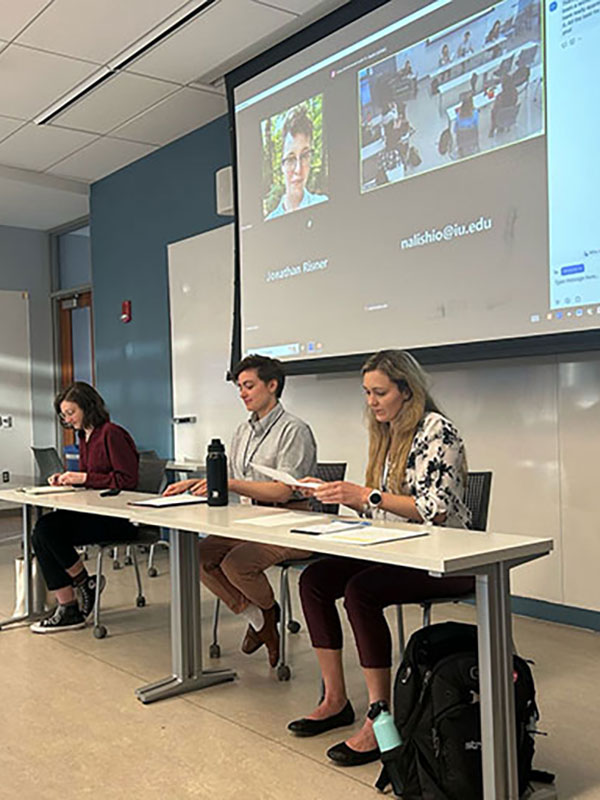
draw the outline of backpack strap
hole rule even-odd
[[[403,745],[399,745],[391,750],[382,752],[381,758],[383,766],[379,776],[375,784],[375,788],[380,792],[384,792],[390,785],[395,797],[402,797],[404,789],[403,772],[403,763],[405,755],[405,749]]]
[[[384,764],[379,775],[375,784],[375,787],[379,792],[384,793],[391,782],[388,775],[386,765]]]
[[[530,781],[534,781],[540,783],[549,785],[555,783],[555,774],[543,770],[531,769],[529,777]]]

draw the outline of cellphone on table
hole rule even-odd
[[[121,490],[117,488],[110,488],[108,489],[100,492],[100,497],[107,497],[116,496],[120,494]]]

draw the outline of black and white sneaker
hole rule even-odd
[[[34,633],[40,633],[40,634],[60,632],[67,630],[77,630],[85,627],[85,619],[76,604],[64,605],[59,604],[51,615],[31,625],[30,630]]]
[[[96,589],[96,574],[89,575],[83,583],[76,587],[76,593],[78,594],[81,613],[84,619],[87,619],[94,610]],[[106,578],[102,574],[100,584],[100,592],[102,593],[106,584]]]

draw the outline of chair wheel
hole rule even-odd
[[[289,622],[288,621],[287,628],[290,633],[291,633],[295,634],[299,632],[301,628],[301,627],[300,623],[294,620],[293,620]]]
[[[158,570],[154,566],[150,567],[149,567],[147,572],[149,577],[157,577],[158,573]]]
[[[146,598],[142,595],[141,595],[136,598],[136,606],[139,607],[144,607],[146,604]]]
[[[291,676],[291,671],[288,665],[280,665],[277,669],[277,677],[279,681],[289,681]]]
[[[94,627],[93,632],[95,638],[100,639],[105,638],[107,634],[107,630],[105,626],[103,625],[99,625]]]
[[[113,570],[119,570],[122,568],[120,562],[116,561],[116,560],[112,562],[112,566]]]
[[[124,564],[127,566],[131,566],[133,563],[132,557],[130,556],[126,556],[124,559]]]
[[[214,644],[214,643],[210,645],[209,650],[209,654],[210,658],[215,659],[217,659],[221,657],[221,652],[220,645],[218,644]]]

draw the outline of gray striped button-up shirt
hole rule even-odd
[[[264,418],[258,419],[254,413],[248,420],[237,427],[232,440],[229,459],[231,476],[235,479],[263,481],[269,479],[249,465],[253,462],[287,472],[299,479],[315,474],[317,461],[316,442],[310,427],[303,421],[286,411],[279,402]]]

